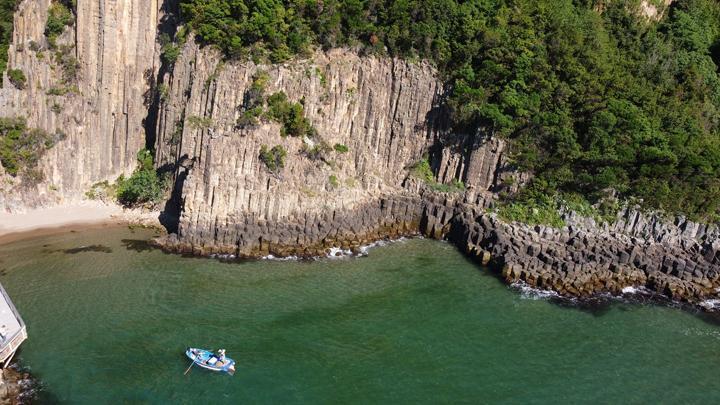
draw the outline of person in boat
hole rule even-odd
[[[218,358],[220,362],[225,362],[225,350],[223,349],[219,349],[217,354],[217,358]]]

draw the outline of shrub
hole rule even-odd
[[[342,144],[335,144],[334,146],[334,150],[340,153],[346,153],[350,150],[349,149],[346,145]]]
[[[167,65],[172,65],[176,62],[180,55],[181,51],[180,47],[172,43],[168,43],[161,48],[161,57],[164,63],[169,64]]]
[[[42,173],[37,170],[33,171],[46,150],[53,147],[57,140],[62,139],[61,133],[53,136],[42,130],[27,128],[25,118],[0,118],[0,162],[10,176],[16,176],[24,172],[31,181],[39,181],[42,177]]]
[[[71,46],[63,45],[58,48],[54,55],[55,61],[62,70],[62,79],[65,84],[74,82],[78,77],[80,69],[80,63],[75,57]]]
[[[272,119],[282,124],[281,133],[282,136],[305,137],[303,136],[312,137],[316,135],[316,130],[304,116],[304,108],[301,102],[296,103],[290,102],[284,92],[280,92],[270,95],[267,100],[268,108],[267,116]]]
[[[213,123],[212,118],[208,117],[192,116],[187,117],[187,121],[191,128],[198,130],[206,130],[212,127]]]
[[[330,185],[334,188],[336,188],[339,186],[339,182],[337,177],[334,175],[330,175],[329,177],[329,181]]]
[[[272,149],[268,150],[266,145],[262,145],[260,151],[259,158],[266,166],[271,172],[275,172],[284,167],[287,154],[286,150],[280,145],[275,145]]]
[[[236,121],[236,128],[242,129],[257,126],[259,122],[258,118],[262,115],[262,107],[256,107],[251,109],[243,111]]]
[[[137,154],[138,167],[129,179],[124,179],[122,176],[117,182],[117,198],[120,203],[127,206],[136,206],[146,204],[153,204],[159,202],[162,198],[164,191],[166,181],[160,177],[154,167],[152,154],[147,150],[143,149]]]
[[[507,221],[513,221],[531,225],[541,224],[559,228],[563,227],[565,224],[560,215],[554,200],[550,198],[546,199],[544,198],[537,200],[530,200],[507,202],[498,208],[498,215],[503,219]]]
[[[46,93],[47,95],[58,96],[64,96],[68,94],[78,94],[79,90],[77,86],[54,86],[47,90]]]
[[[303,151],[308,158],[312,160],[325,160],[325,155],[333,149],[324,141],[318,141],[314,146],[310,148],[307,144],[303,143]]]
[[[157,89],[159,98],[161,102],[166,102],[169,96],[169,88],[166,84],[162,83],[157,87]]]
[[[10,69],[8,72],[8,79],[16,88],[21,90],[25,89],[26,85],[27,79],[23,71],[19,69]]]
[[[117,184],[111,184],[106,180],[104,181],[93,184],[89,190],[84,194],[88,199],[95,200],[101,200],[103,201],[109,198],[115,198],[117,195]]]
[[[71,25],[74,21],[74,16],[68,7],[64,4],[58,1],[53,1],[48,11],[48,16],[45,30],[45,34],[51,47],[55,48],[57,37],[62,34],[66,26]]]
[[[423,158],[417,163],[410,167],[410,175],[427,183],[434,183],[434,175],[430,166],[429,162],[427,158]]]

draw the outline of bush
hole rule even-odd
[[[208,117],[192,116],[187,117],[187,122],[191,128],[198,130],[206,130],[212,127],[213,123],[212,118]]]
[[[276,172],[285,166],[285,160],[287,153],[285,149],[280,145],[275,145],[272,149],[268,150],[266,145],[262,145],[260,151],[259,158],[266,166],[271,172]]]
[[[267,100],[268,108],[267,117],[282,124],[281,133],[282,136],[305,137],[303,136],[312,137],[316,135],[316,130],[304,116],[304,108],[302,103],[296,103],[290,102],[284,92],[280,92],[270,95]]]
[[[161,48],[161,57],[164,63],[169,64],[167,65],[172,65],[176,62],[180,55],[181,51],[180,47],[172,43],[168,43]]]
[[[332,187],[332,188],[336,188],[339,186],[339,182],[337,177],[334,175],[330,175],[329,178],[329,182]]]
[[[522,202],[511,202],[501,205],[498,210],[498,215],[503,219],[507,221],[514,221],[530,225],[534,225],[538,224],[547,225],[557,228],[562,228],[565,224],[560,215],[556,206],[551,204],[524,201]]]
[[[16,88],[21,90],[25,89],[26,85],[27,79],[23,71],[19,69],[12,69],[8,71],[8,79]]]
[[[38,129],[33,129],[27,128],[25,118],[0,118],[0,161],[6,172],[12,176],[25,173],[31,181],[38,181],[42,179],[42,172],[35,169],[40,159],[48,149],[52,148],[58,140],[62,139],[62,135],[59,133],[55,136],[50,135],[45,131]]]
[[[465,186],[463,182],[455,179],[449,184],[440,183],[436,181],[428,160],[426,157],[410,167],[410,176],[414,177],[422,181],[433,191],[445,193],[457,193],[465,191]]]
[[[417,163],[410,167],[410,175],[427,183],[435,183],[434,175],[430,166],[429,162],[427,158],[423,158]]]
[[[54,55],[55,61],[62,70],[62,77],[63,83],[68,84],[74,82],[78,77],[80,69],[80,63],[75,57],[71,46],[65,45],[58,47]]]
[[[64,4],[58,1],[53,1],[48,11],[48,16],[45,30],[45,34],[51,47],[55,48],[57,37],[62,34],[66,26],[71,25],[74,21],[74,17],[70,9]]]
[[[258,119],[262,114],[262,107],[256,107],[251,109],[243,111],[236,121],[236,128],[243,129],[252,127],[256,126],[260,123]]]
[[[334,146],[334,150],[340,153],[346,153],[350,150],[349,149],[346,145],[340,144],[335,144]]]
[[[325,160],[325,155],[333,150],[327,143],[323,141],[318,141],[320,142],[316,142],[314,146],[310,148],[307,144],[303,143],[303,151],[308,158],[312,160]]]
[[[146,204],[153,204],[158,202],[163,198],[164,190],[165,180],[160,177],[154,167],[152,154],[148,151],[144,149],[139,152],[137,157],[138,161],[138,167],[129,179],[124,179],[122,176],[117,182],[117,198],[120,203],[127,206],[136,206]]]

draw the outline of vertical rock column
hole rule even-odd
[[[27,116],[29,127],[37,127],[52,133],[62,131],[66,137],[46,153],[40,164],[46,179],[36,186],[21,185],[19,179],[9,179],[15,186],[8,189],[0,200],[0,209],[17,210],[39,205],[48,205],[81,198],[91,184],[104,180],[114,181],[118,175],[131,173],[135,166],[136,154],[145,144],[143,121],[148,113],[144,100],[159,64],[156,36],[162,0],[77,0],[75,27],[70,28],[58,40],[58,44],[72,46],[79,64],[79,73],[74,90],[62,95],[51,95],[49,90],[62,86],[62,69],[55,60],[55,52],[47,47],[44,30],[50,0],[25,0],[19,7],[15,17],[15,30],[9,54],[9,67],[22,70],[27,77],[27,88],[19,91],[5,78],[0,94],[0,116]]]

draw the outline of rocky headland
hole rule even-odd
[[[0,110],[4,116],[25,115],[30,126],[65,134],[40,162],[45,179],[31,186],[1,171],[0,210],[13,211],[80,200],[93,184],[133,172],[136,153],[147,144],[154,146],[156,167],[172,177],[172,189],[164,206],[168,236],[156,242],[167,250],[198,255],[230,254],[239,257],[324,255],[332,247],[354,250],[375,240],[417,234],[453,241],[461,250],[497,271],[507,282],[519,281],[568,296],[584,297],[603,292],[618,293],[628,287],[643,286],[675,299],[696,302],[716,297],[720,286],[720,232],[717,227],[694,223],[681,218],[670,220],[631,208],[622,209],[614,220],[601,224],[568,211],[563,228],[503,222],[493,211],[502,192],[515,192],[529,177],[514,168],[504,140],[482,133],[455,133],[450,129],[444,84],[435,68],[427,62],[363,55],[351,49],[324,50],[283,64],[267,65],[246,61],[225,61],[217,49],[201,47],[189,38],[171,67],[162,63],[158,31],[167,29],[166,2],[131,0],[108,2],[77,1],[77,23],[60,38],[78,60],[77,88],[65,93],[47,90],[62,85],[61,70],[44,59],[43,23],[50,0],[20,2],[9,65],[22,69],[29,78],[26,90],[15,89],[5,75],[0,95]],[[257,97],[259,76],[265,96],[282,92],[290,102],[299,104],[314,133],[310,136],[281,136],[282,124],[258,114],[253,121],[245,119]],[[262,151],[275,147],[285,151],[280,165],[272,168],[261,159]],[[429,166],[432,179],[416,173],[423,161]]]

